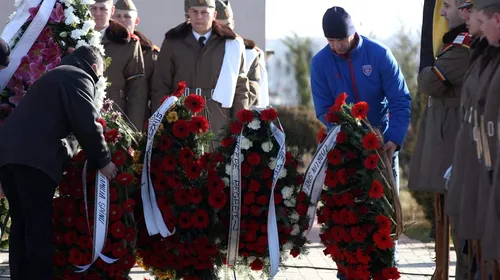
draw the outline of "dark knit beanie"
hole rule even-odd
[[[10,48],[8,44],[2,39],[0,37],[0,66],[6,67],[9,65],[10,61]]]
[[[323,17],[323,29],[325,37],[335,39],[341,39],[346,38],[351,36],[355,33],[355,29],[350,16],[344,9],[340,7],[334,6],[326,11]]]

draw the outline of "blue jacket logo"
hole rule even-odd
[[[364,65],[362,66],[363,72],[366,76],[370,76],[372,72],[372,66],[370,65]]]

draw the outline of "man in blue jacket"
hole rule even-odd
[[[376,42],[356,33],[350,16],[342,7],[332,7],[325,12],[323,19],[323,28],[325,36],[328,40],[328,44],[313,57],[311,68],[311,79],[312,95],[317,118],[330,128],[334,125],[325,121],[325,116],[339,94],[343,92],[347,93],[347,103],[355,103],[363,100],[369,104],[368,119],[372,126],[378,128],[383,132],[385,144],[382,149],[393,159],[393,169],[396,183],[399,189],[399,175],[398,152],[404,141],[410,121],[411,97],[403,75],[394,56],[388,48]],[[344,275],[339,275],[339,279],[345,279]]]

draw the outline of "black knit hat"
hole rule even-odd
[[[8,44],[2,39],[0,37],[0,66],[6,67],[9,65],[10,61],[10,48]]]
[[[355,32],[355,28],[353,24],[350,16],[344,9],[340,7],[334,6],[326,11],[323,17],[323,28],[324,34],[326,38],[339,39],[346,38],[352,36]]]

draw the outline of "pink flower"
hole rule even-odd
[[[43,65],[43,61],[41,56],[37,62],[31,62],[29,66],[30,70],[30,74],[31,78],[30,81],[31,85],[33,83],[42,76],[45,72],[45,66]]]
[[[17,94],[22,95],[24,94],[24,87],[22,79],[19,78],[14,76],[9,82],[7,86],[7,87],[17,95]]]
[[[25,55],[21,60],[20,66],[19,66],[14,75],[14,77],[27,81],[30,79],[30,70],[29,66],[31,62],[31,59],[27,56],[29,55]]]
[[[62,5],[59,3],[57,3],[55,8],[52,11],[49,21],[51,23],[59,23],[63,21],[64,19],[64,11]]]
[[[50,63],[54,62],[58,57],[59,59],[61,55],[61,51],[59,45],[55,43],[53,38],[49,38],[47,46],[45,49],[41,50],[41,53],[46,63]]]
[[[50,27],[46,26],[48,27],[45,27],[37,39],[37,41],[42,42],[46,42],[53,37],[53,35]]]
[[[41,59],[41,53],[43,49],[45,49],[46,46],[44,42],[38,42],[33,45],[28,53],[28,55],[31,61],[37,61],[40,57]]]
[[[53,69],[59,65],[61,61],[61,58],[59,57],[57,57],[54,61],[45,66],[46,71],[49,71]]]
[[[28,21],[34,20],[33,19],[37,14],[39,10],[41,5],[39,5],[36,7],[29,8],[30,18],[29,16]]]

